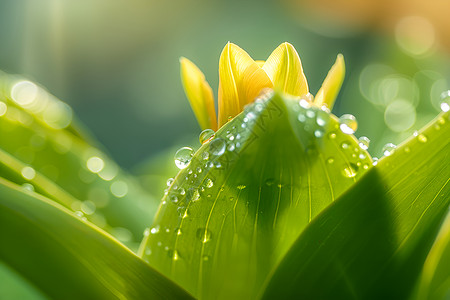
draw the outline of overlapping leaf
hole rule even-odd
[[[384,158],[357,183],[311,223],[297,240],[270,279],[263,298],[340,299],[406,299],[410,294],[419,275],[426,257],[435,238],[443,217],[447,214],[450,203],[450,136],[449,113],[440,116],[421,133],[407,141],[391,155]],[[425,269],[427,281],[422,292],[426,295],[444,295],[442,289],[448,288],[448,262],[442,257],[442,265],[431,264],[432,270]],[[444,251],[436,250],[439,254],[433,258],[439,260]],[[447,247],[444,239],[441,250]],[[436,277],[431,274],[437,270]]]
[[[241,114],[218,131],[214,138],[199,149],[188,167],[179,173],[162,202],[155,222],[141,248],[141,255],[152,265],[200,298],[220,297],[225,298],[254,296],[270,271],[277,264],[306,225],[320,212],[360,178],[372,164],[368,153],[359,147],[355,138],[340,131],[336,118],[328,113],[315,107],[310,107],[306,100],[290,99],[268,93],[256,101]]]
[[[15,185],[0,178],[0,228],[0,239],[2,243],[0,250],[0,260],[5,261],[13,268],[34,283],[49,297],[55,299],[190,299],[190,295],[146,264],[129,250],[105,233],[93,226],[72,215],[70,211],[52,201],[32,192],[22,191]]]

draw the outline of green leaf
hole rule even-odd
[[[7,109],[0,114],[0,176],[20,185],[30,188],[73,211],[83,212],[88,220],[111,233],[122,241],[136,248],[142,237],[142,233],[157,209],[157,203],[152,196],[143,190],[135,178],[125,172],[100,149],[92,145],[92,138],[78,130],[79,125],[75,125],[70,107],[60,101],[40,87],[28,82],[17,80],[6,75],[0,77],[0,104]],[[89,168],[88,161],[96,157],[100,165]],[[21,83],[24,90],[20,91]],[[15,95],[15,100],[10,94]]]
[[[44,295],[34,286],[24,278],[18,274],[1,261],[0,262],[0,299],[9,299],[32,300],[45,300],[49,298]]]
[[[348,191],[314,220],[299,237],[268,282],[263,298],[340,299],[405,299],[411,293],[443,218],[447,213],[450,202],[450,144],[449,113],[440,116],[416,137],[412,137],[396,150],[392,155],[385,157]]]
[[[336,117],[315,107],[310,107],[306,101],[269,94],[258,99],[243,112],[219,130],[213,139],[203,145],[195,154],[189,166],[178,174],[162,202],[157,216],[149,235],[142,245],[140,253],[152,265],[199,298],[221,297],[226,298],[254,296],[270,271],[277,264],[306,225],[319,213],[361,177],[372,164],[371,159],[367,152],[360,148],[355,137],[341,132]]]
[[[32,192],[22,191],[15,185],[0,178],[0,239],[2,243],[0,250],[0,259],[16,270],[32,282],[51,298],[59,299],[174,299],[191,298],[187,293],[149,266],[121,244],[94,226],[72,215],[70,211],[52,201]]]
[[[418,286],[418,291],[415,299],[448,299],[450,296],[450,213],[448,212],[446,220],[441,228],[440,232],[426,260]]]

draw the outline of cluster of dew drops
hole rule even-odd
[[[313,133],[316,138],[322,138],[325,133],[325,127],[329,121],[329,111],[327,107],[316,108],[311,105],[312,95],[308,94],[298,101],[298,107],[305,109],[298,114],[298,122],[307,124],[308,119],[314,119],[316,127],[312,128]],[[228,144],[223,138],[215,138],[215,132],[211,129],[206,129],[201,132],[199,136],[199,140],[201,144],[210,143],[210,152],[205,151],[202,155],[202,159],[207,160],[211,156],[222,156],[227,151],[233,151],[240,146],[239,140],[240,134],[233,135],[230,131],[227,131],[227,137],[230,141]],[[187,168],[190,164],[195,152],[191,147],[183,147],[176,151],[174,158],[175,165],[181,170]],[[349,135],[356,133],[358,125],[356,118],[350,114],[344,114],[339,119],[339,128],[342,133]],[[211,232],[205,228],[198,228],[196,234],[197,238],[203,243],[210,241],[212,236]],[[450,90],[441,94],[442,101],[440,107],[443,112],[448,112],[450,109]],[[170,233],[171,229],[167,227],[162,230],[158,224],[151,228],[147,228],[144,233],[145,236],[157,234],[162,231]],[[361,136],[358,140],[359,147],[364,150],[369,150],[370,140],[367,136]],[[383,157],[389,156],[395,151],[396,147],[393,143],[387,143],[382,150]],[[167,180],[167,187],[177,190],[180,195],[184,196],[186,192],[183,188],[175,186],[173,177]],[[255,113],[249,112],[244,118],[240,128],[246,129],[248,122],[256,117]],[[176,250],[171,250],[167,245],[164,248],[173,260],[180,260],[180,253]],[[423,143],[427,142],[427,138],[424,134],[420,134],[416,131],[413,135],[416,136],[419,142]],[[205,178],[205,184],[200,188],[211,188],[215,183],[209,178]],[[196,189],[191,196],[191,201],[196,201],[200,199],[200,193]],[[255,109],[259,112],[263,110],[262,102],[257,100],[255,103]],[[351,170],[345,170],[344,175],[351,178],[355,173]],[[179,200],[174,194],[168,198],[176,205]],[[219,165],[210,162],[204,167],[220,167],[220,162],[215,162]],[[187,217],[187,211],[183,207],[179,207],[183,213],[182,218]],[[181,228],[175,228],[174,231],[178,236],[182,234]],[[151,255],[151,250],[149,247],[144,251],[147,256]],[[379,158],[373,157],[373,165],[377,164]],[[195,172],[202,173],[202,168],[198,167]],[[350,146],[346,143],[342,143],[343,149]],[[207,261],[210,257],[205,255],[202,260]],[[240,185],[237,189],[244,189],[245,185]],[[335,137],[336,133],[330,133],[332,139]],[[162,243],[159,241],[156,246],[162,247]],[[189,175],[193,174],[193,170],[188,170]],[[440,124],[443,124],[444,120],[440,119]],[[168,194],[168,189],[166,189],[164,194]],[[405,148],[406,153],[411,150]]]

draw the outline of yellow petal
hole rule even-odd
[[[304,74],[300,58],[294,47],[286,41],[276,48],[269,57],[262,68],[266,72],[273,83],[274,88],[282,92],[296,96],[301,96],[308,93],[308,86],[306,78]]]
[[[246,52],[236,45],[231,43],[227,43],[222,52],[219,63],[219,127],[228,122],[229,118],[233,117],[242,111],[244,106],[249,103],[253,102],[263,88],[272,88],[272,83],[266,73],[258,65]]]
[[[331,110],[342,85],[345,75],[345,64],[344,59],[342,54],[338,54],[336,61],[328,73],[323,83],[314,100],[314,104],[320,107],[325,105]]]
[[[190,104],[194,112],[202,130],[209,128],[217,131],[217,121],[212,90],[208,83],[206,82],[204,74],[189,60],[183,57],[180,58],[181,72],[181,78],[185,92],[190,102]]]

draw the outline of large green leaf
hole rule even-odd
[[[421,133],[407,141],[391,155],[384,158],[357,183],[311,223],[297,240],[276,270],[268,283],[264,298],[339,299],[405,299],[412,291],[443,218],[447,213],[450,202],[450,138],[449,113],[440,116]]]
[[[423,299],[450,299],[450,214],[448,214],[445,222],[442,227],[433,247],[430,252],[425,263],[418,286],[418,291],[414,298],[418,300]]]
[[[170,299],[191,298],[187,293],[149,266],[121,244],[94,226],[72,215],[70,211],[52,201],[32,192],[24,191],[15,185],[0,178],[0,239],[2,243],[0,250],[0,259],[6,263],[32,282],[47,295],[55,299]]]
[[[20,185],[24,185],[80,214],[98,226],[106,230],[129,245],[137,244],[141,240],[143,231],[156,210],[157,204],[152,196],[145,192],[134,178],[122,170],[98,147],[92,145],[92,139],[78,129],[80,125],[75,125],[70,108],[40,87],[29,82],[0,75],[0,176]]]
[[[370,155],[359,147],[355,137],[341,132],[336,117],[315,107],[310,107],[305,100],[286,98],[269,93],[258,99],[242,113],[219,130],[213,139],[203,145],[195,154],[189,166],[178,174],[162,202],[155,222],[141,248],[140,254],[153,266],[177,282],[199,298],[223,297],[228,298],[239,296],[243,298],[254,295],[272,268],[277,264],[306,225],[320,212],[360,178],[372,165]]]

